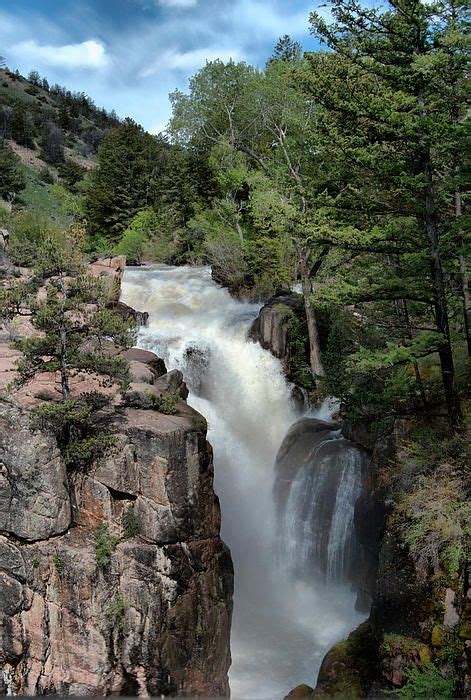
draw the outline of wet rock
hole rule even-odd
[[[186,399],[189,393],[186,384],[183,380],[183,375],[179,370],[174,369],[155,380],[153,384],[154,391],[164,394],[166,393],[174,395],[179,395],[182,399]]]
[[[299,295],[291,294],[283,294],[272,297],[261,309],[258,316],[252,324],[249,335],[255,342],[259,342],[262,347],[269,350],[272,354],[281,359],[286,359],[288,352],[288,321],[293,310],[298,308],[300,299]]]
[[[302,684],[296,687],[292,690],[286,695],[284,700],[299,698],[310,698],[314,697],[314,689],[308,685]]]
[[[354,697],[358,698],[365,697],[373,680],[378,659],[376,641],[369,624],[365,622],[352,632],[346,640],[338,643],[327,653],[322,662],[319,672],[314,697]]]
[[[146,312],[142,312],[135,309],[128,305],[120,301],[114,304],[110,307],[123,318],[127,321],[132,320],[137,327],[147,326],[148,322],[149,314]]]

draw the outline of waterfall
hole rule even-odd
[[[338,489],[332,494],[329,537],[316,544],[310,541],[317,517],[314,503],[306,497],[307,483],[314,498],[326,498],[327,490],[319,485],[323,478],[333,487],[323,470],[310,470],[301,444],[291,432],[300,422],[279,361],[248,338],[248,331],[261,305],[236,301],[212,280],[209,268],[153,266],[126,269],[122,289],[122,300],[135,308],[149,312],[149,326],[140,330],[138,346],[152,350],[164,359],[168,368],[182,370],[190,391],[188,402],[205,416],[208,422],[208,437],[214,449],[215,489],[221,500],[222,537],[230,547],[235,566],[235,593],[231,644],[233,661],[230,676],[232,698],[281,698],[298,683],[313,684],[326,649],[350,631],[365,617],[354,611],[355,596],[337,573],[348,568],[352,509],[358,483],[355,459],[348,449],[336,467]],[[314,549],[327,557],[330,585],[312,576],[316,566]],[[324,439],[341,449],[342,440],[334,438],[332,425],[326,424]],[[310,446],[320,454],[325,450],[315,439]],[[286,475],[287,467],[289,461],[294,468]]]

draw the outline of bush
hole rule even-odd
[[[55,180],[53,175],[50,169],[46,167],[42,167],[39,172],[39,177],[41,181],[47,184],[54,184]]]
[[[97,566],[101,568],[108,566],[115,548],[119,541],[119,537],[109,534],[108,524],[102,524],[96,529],[95,536],[95,553]]]
[[[65,401],[49,401],[34,408],[31,415],[31,424],[33,429],[48,430],[55,435],[67,466],[74,468],[83,468],[99,457],[115,443],[115,437],[103,429],[98,420],[97,412],[109,404],[110,397],[99,392],[91,392],[78,398]]]
[[[155,213],[149,210],[145,210],[138,213],[125,231],[121,239],[114,249],[115,255],[125,255],[129,264],[139,264],[143,258],[144,250],[145,245],[151,237],[155,235],[158,227],[158,221]]]
[[[126,609],[126,604],[123,596],[121,593],[117,593],[106,609],[106,626],[111,630],[115,630],[119,633],[122,633],[124,629],[124,625]]]
[[[172,394],[155,394],[150,391],[141,392],[131,391],[125,393],[123,398],[125,403],[128,407],[137,408],[144,410],[154,410],[161,413],[172,415],[177,414],[177,405],[181,399],[178,395]]]
[[[450,440],[442,438],[434,442],[437,437],[428,430],[421,436],[417,435],[416,439],[403,445],[401,458],[404,472],[408,471],[411,475],[398,497],[397,510],[403,520],[400,527],[400,536],[409,549],[415,562],[419,579],[425,581],[429,573],[436,568],[441,568],[447,576],[455,577],[466,561],[467,551],[467,543],[471,534],[471,505],[467,502],[465,481],[466,457],[466,443],[464,437],[453,436]]]
[[[397,695],[406,698],[422,698],[438,700],[442,698],[454,698],[457,681],[457,676],[444,677],[433,663],[429,663],[420,668],[414,667],[406,670],[405,674],[407,681],[405,685],[396,691]]]
[[[140,523],[133,506],[131,506],[122,514],[122,524],[125,536],[128,538],[132,538],[139,534],[140,530]]]

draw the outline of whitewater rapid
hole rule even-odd
[[[354,628],[364,617],[354,611],[355,597],[347,585],[325,584],[294,577],[276,554],[276,520],[273,500],[274,464],[278,449],[290,426],[299,418],[290,400],[290,388],[285,380],[279,361],[246,336],[261,305],[235,300],[212,280],[209,267],[171,267],[154,265],[126,270],[122,287],[122,301],[149,314],[149,325],[139,331],[138,346],[153,351],[164,359],[168,369],[178,368],[183,372],[190,391],[188,403],[203,414],[208,422],[208,438],[214,449],[215,489],[221,501],[222,537],[231,549],[235,571],[235,589],[233,623],[231,637],[232,663],[230,681],[232,698],[281,698],[300,682],[314,685],[321,660],[329,647]]]

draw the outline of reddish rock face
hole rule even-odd
[[[233,573],[230,555],[219,536],[220,517],[218,501],[213,490],[212,451],[206,440],[206,421],[182,401],[175,416],[135,409],[125,409],[113,420],[117,438],[113,450],[83,473],[68,473],[53,438],[30,431],[27,409],[0,401],[0,595],[3,630],[0,652],[7,689],[18,695],[159,695],[220,696],[229,694],[227,674],[230,663],[229,638],[232,603]],[[105,565],[99,567],[96,554],[96,528],[105,522],[109,535],[120,538]],[[123,527],[123,514],[132,509],[140,531],[130,537]],[[175,387],[182,378],[163,376],[161,384]]]

